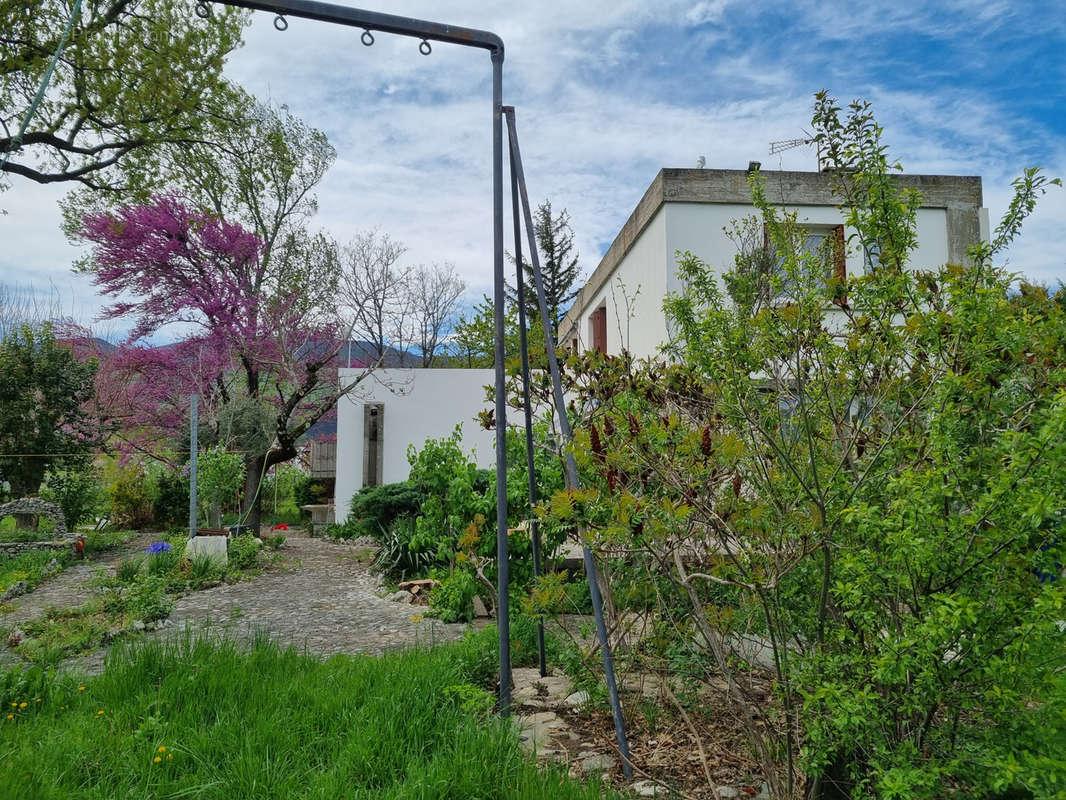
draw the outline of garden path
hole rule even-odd
[[[205,631],[247,640],[261,632],[282,643],[296,645],[322,657],[342,653],[379,654],[387,650],[460,638],[468,626],[464,624],[444,624],[424,615],[428,608],[386,600],[380,578],[369,570],[373,549],[366,543],[337,542],[309,536],[301,530],[292,530],[273,564],[269,550],[261,557],[268,562],[262,573],[233,584],[226,584],[176,597],[174,609],[165,626],[144,636],[169,637]],[[121,547],[83,563],[76,563],[30,593],[11,601],[11,608],[0,616],[0,624],[8,629],[43,616],[49,608],[76,608],[94,596],[93,580],[100,569],[111,575],[120,561],[144,550],[158,534],[143,534]],[[93,674],[102,671],[106,647],[68,662],[68,666]],[[0,667],[10,666],[22,660],[0,642]]]
[[[8,601],[10,609],[0,616],[0,624],[10,628],[17,627],[21,623],[37,619],[52,607],[59,609],[80,607],[91,599],[99,590],[93,587],[93,579],[100,569],[108,575],[113,575],[117,564],[134,553],[144,551],[148,544],[158,538],[158,534],[142,533],[118,548],[94,555],[83,561],[76,561],[54,577],[40,584],[31,592]]]
[[[328,656],[339,653],[379,653],[412,645],[460,638],[468,626],[464,624],[445,624],[423,615],[427,608],[387,600],[379,577],[368,568],[374,551],[365,543],[338,542],[309,536],[301,530],[289,531],[284,547],[279,551],[280,563],[252,579],[189,594],[176,600],[169,625],[151,635],[170,636],[182,634],[187,626],[193,631],[211,630],[247,639],[261,630],[283,644],[294,644],[318,655]]]

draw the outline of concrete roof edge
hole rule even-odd
[[[663,168],[659,172],[595,269],[579,292],[571,308],[560,323],[560,340],[573,336],[577,315],[602,288],[662,205],[669,202],[724,204],[750,204],[750,188],[748,184],[748,170]],[[838,206],[840,198],[833,194],[835,172],[819,172],[762,170],[767,195],[771,200],[787,206],[820,205]],[[902,173],[893,175],[893,180],[904,187],[921,191],[923,208],[973,207],[980,208],[983,204],[982,180],[980,176],[933,175]]]

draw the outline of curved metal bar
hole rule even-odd
[[[424,39],[480,48],[503,53],[504,45],[500,36],[490,32],[343,6],[311,0],[215,0],[223,4],[286,15]]]

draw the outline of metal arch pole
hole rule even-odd
[[[503,154],[502,79],[504,44],[499,36],[490,32],[309,0],[214,0],[222,4],[342,25],[370,31],[376,31],[488,50],[492,60],[493,124],[493,194],[496,393],[497,507],[497,550],[499,571],[498,624],[500,636],[500,687],[499,710],[506,717],[510,711],[510,652],[508,606],[509,569],[508,564],[506,482],[506,403],[503,336],[504,326],[503,186],[502,158]],[[207,8],[207,0],[198,0],[198,6]]]
[[[544,332],[555,405],[561,431],[568,442],[573,437],[566,411],[554,341],[550,326],[531,214],[516,130],[514,108],[508,105],[504,110],[508,125],[511,157],[514,161],[522,202],[535,288]],[[626,778],[632,779],[632,767],[610,649],[603,615],[602,598],[598,587],[596,563],[586,541],[582,540],[583,558],[589,584],[598,637],[602,655],[618,745]],[[568,486],[575,489],[579,486],[576,464],[572,452],[566,455],[566,470]]]
[[[509,716],[511,700],[511,670],[509,624],[509,551],[508,544],[506,422],[506,382],[504,337],[505,311],[503,240],[502,147],[502,68],[503,52],[493,53],[493,157],[494,247],[495,399],[496,434],[497,558],[498,580],[497,603],[497,622],[499,641],[499,713],[505,717]]]
[[[529,507],[531,512],[537,501],[537,494],[533,437],[532,409],[530,395],[530,371],[529,366],[527,324],[525,302],[524,269],[522,255],[522,231],[515,163],[513,156],[509,161],[510,169],[516,272],[516,294],[518,311],[522,377]],[[539,527],[534,515],[529,520],[532,545],[534,578],[541,575],[541,544]],[[539,675],[546,678],[547,672],[543,621],[538,618],[537,629]]]
[[[198,496],[198,395],[193,393],[190,397],[190,458],[189,462],[190,476],[189,511],[189,533],[190,539],[197,536],[198,526]]]

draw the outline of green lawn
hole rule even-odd
[[[492,696],[470,684],[485,677],[491,662],[486,635],[459,643],[382,657],[335,657],[325,662],[261,641],[245,651],[231,644],[189,640],[176,644],[144,643],[113,651],[104,675],[82,682],[36,669],[0,674],[0,798],[217,798],[223,800],[398,798],[600,798],[601,786],[574,782],[559,771],[538,770],[522,753],[514,729],[487,713]]]

